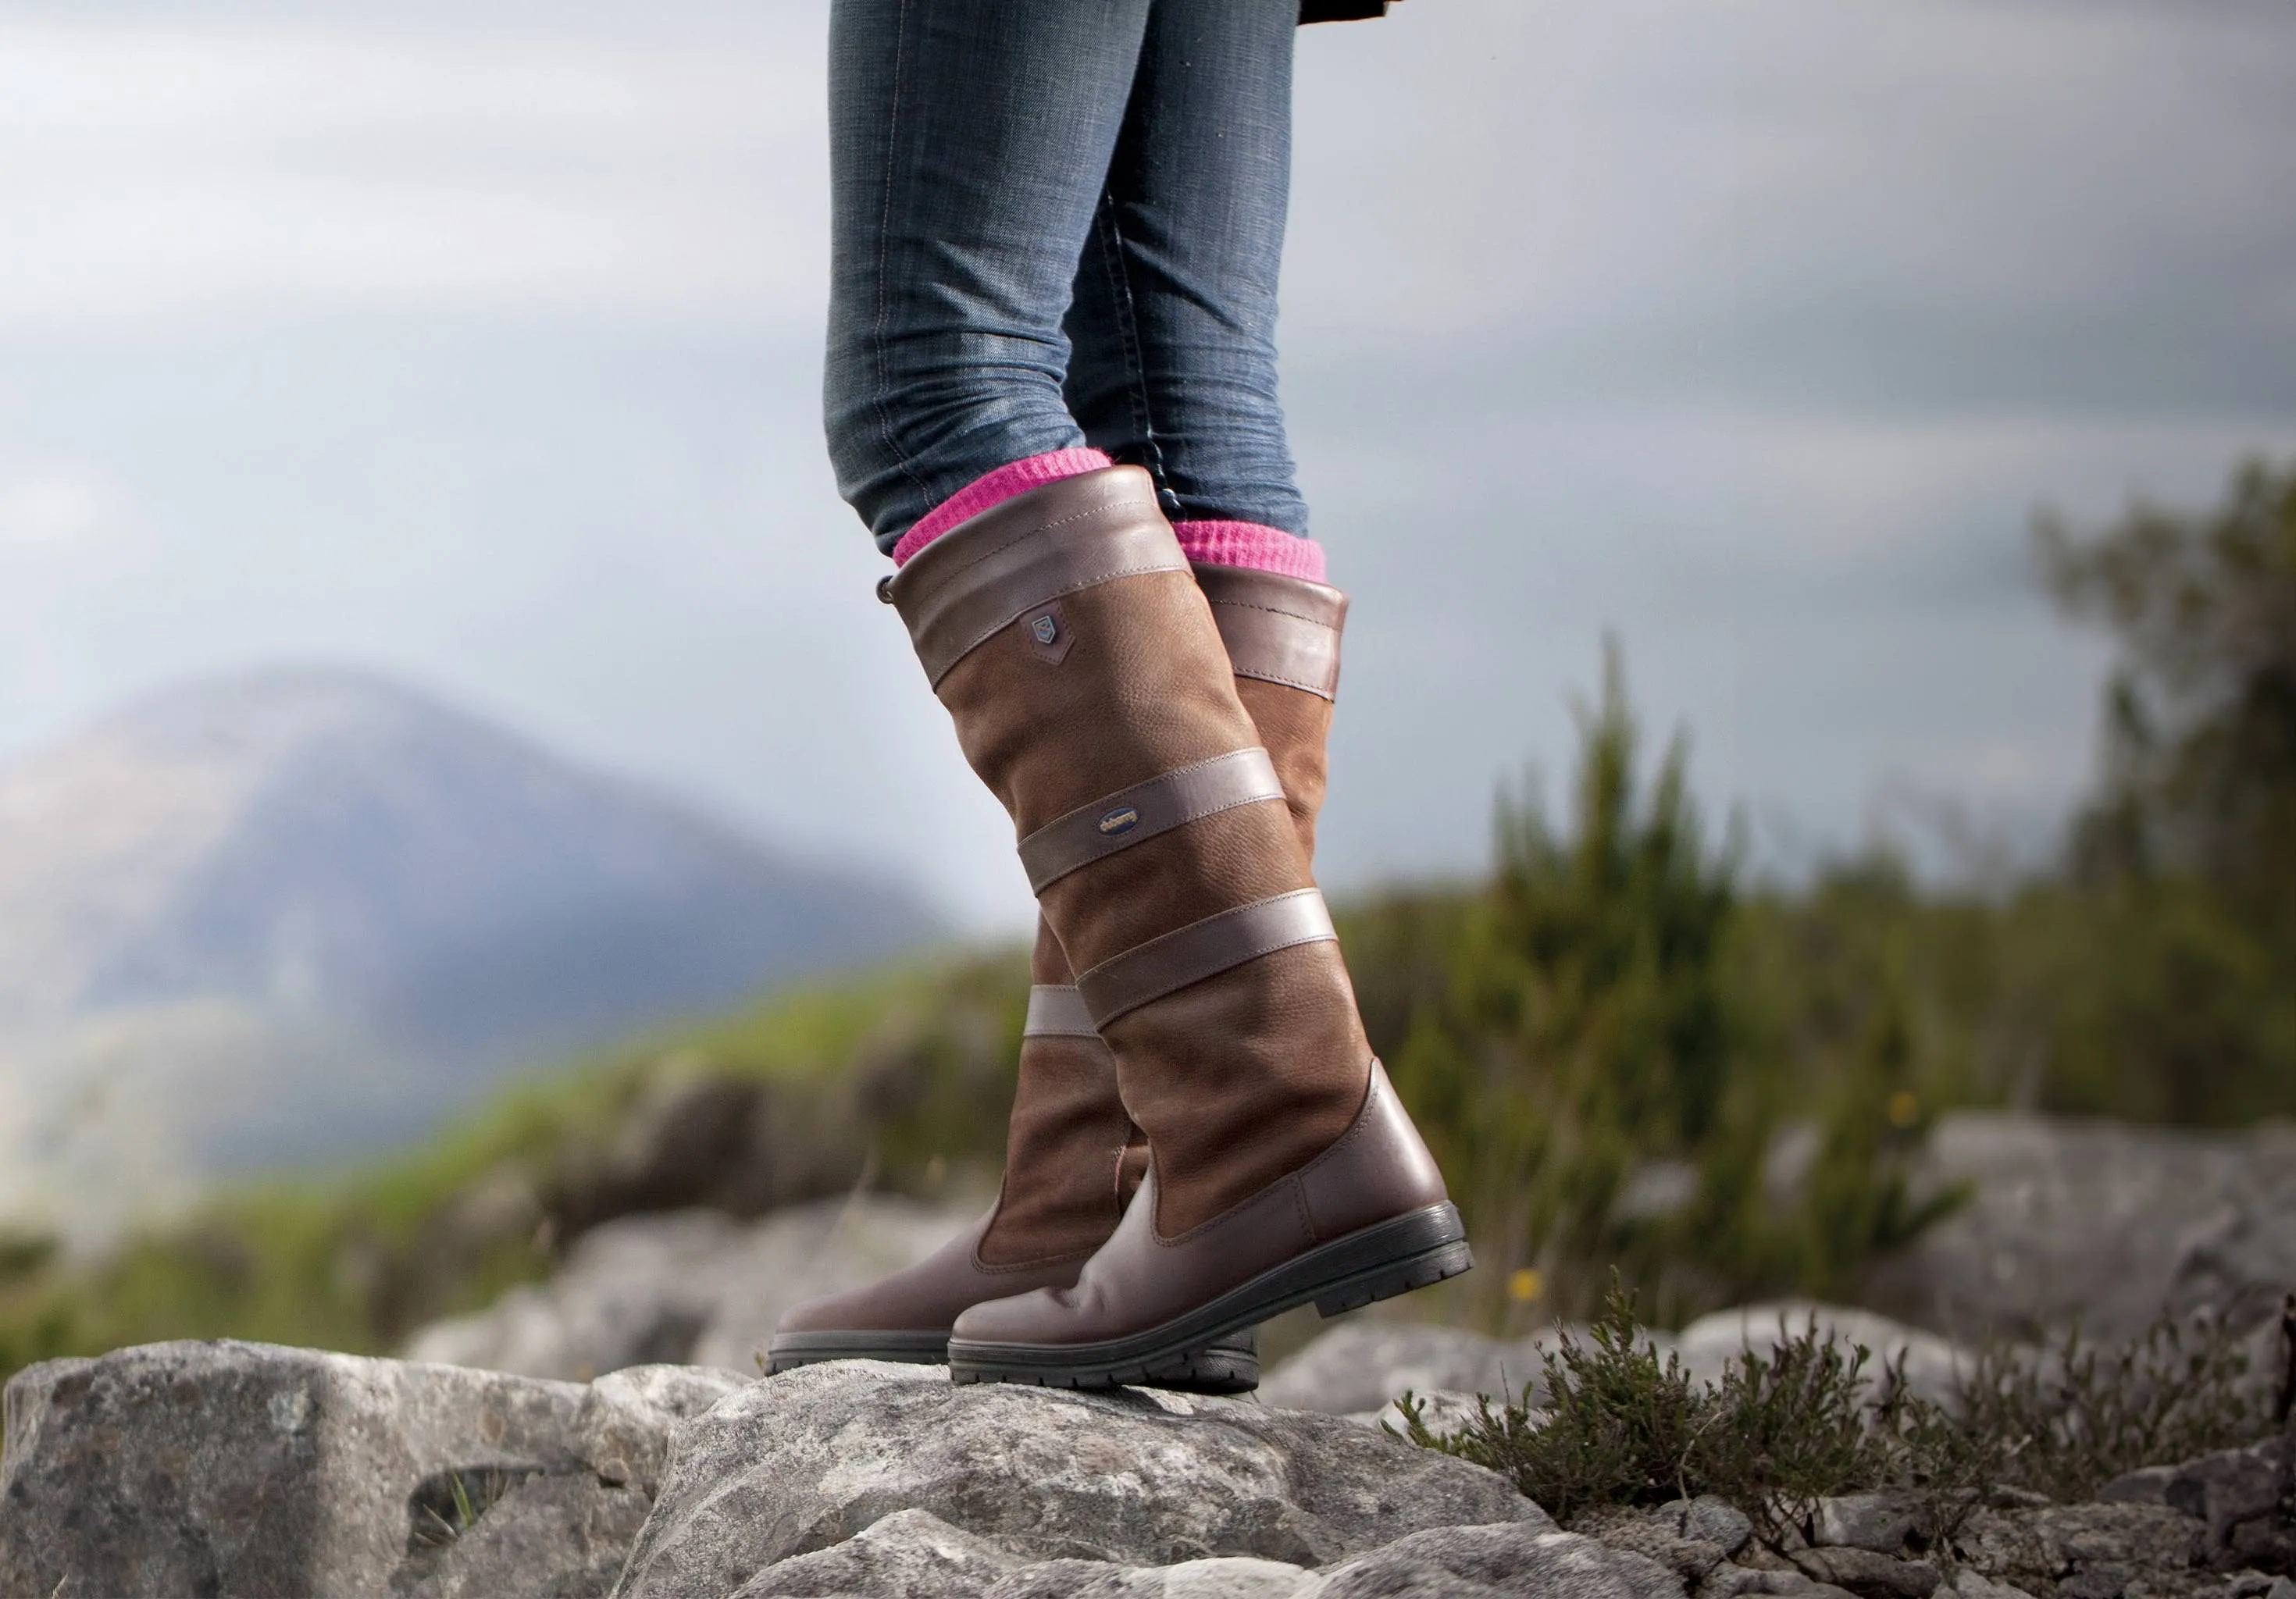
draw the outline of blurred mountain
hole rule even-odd
[[[633,784],[570,764],[501,729],[395,685],[346,672],[283,669],[197,685],[151,700],[47,750],[0,767],[0,1158],[98,1177],[125,1158],[198,1169],[313,1159],[406,1135],[517,1069],[666,1020],[720,1009],[774,982],[879,957],[934,934],[937,920],[915,898],[863,873],[799,862]]]

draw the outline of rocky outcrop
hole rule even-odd
[[[801,1300],[859,1285],[922,1258],[976,1218],[976,1207],[941,1208],[898,1198],[861,1196],[787,1208],[752,1224],[739,1223],[713,1210],[626,1217],[586,1233],[573,1246],[562,1270],[546,1283],[515,1287],[484,1312],[434,1324],[417,1333],[406,1349],[408,1358],[580,1382],[628,1365],[670,1362],[716,1366],[754,1376],[757,1357],[783,1310]]]
[[[1907,1390],[1939,1403],[1951,1398],[1958,1375],[1971,1369],[1973,1353],[1947,1339],[1868,1311],[1806,1300],[1779,1300],[1717,1312],[1691,1323],[1673,1339],[1673,1348],[1693,1379],[1713,1382],[1750,1350],[1764,1357],[1788,1339],[1812,1330],[1822,1339],[1831,1337],[1845,1349],[1863,1347],[1870,1352],[1866,1373],[1878,1380],[1887,1369],[1901,1370]]]
[[[633,1599],[733,1591],[775,1562],[838,1545],[893,1509],[917,1509],[1019,1557],[1151,1567],[1217,1556],[1250,1556],[1305,1567],[1322,1566],[1431,1527],[1546,1519],[1496,1474],[1319,1415],[1134,1390],[1103,1395],[951,1384],[941,1368],[843,1362],[803,1369],[742,1390],[680,1432],[656,1512],[633,1554],[622,1591]]]
[[[1865,1298],[1880,1310],[1960,1337],[2030,1339],[2078,1321],[2090,1337],[2111,1343],[2138,1336],[2164,1308],[2183,1315],[2210,1309],[2242,1328],[2267,1321],[2296,1276],[2296,1128],[2275,1125],[2242,1133],[2204,1134],[2008,1112],[1957,1112],[1940,1119],[1921,1155],[1916,1181],[1930,1193],[1965,1185],[1969,1202],[1873,1274]]]
[[[0,1599],[103,1595],[388,1595],[394,1599],[1734,1599],[1742,1594],[1865,1599],[2291,1599],[2274,1587],[2292,1521],[2281,1454],[2248,1450],[2126,1478],[2104,1504],[2053,1506],[2008,1496],[1940,1529],[1920,1496],[1870,1493],[1820,1501],[1800,1524],[1766,1542],[1741,1510],[1712,1498],[1586,1515],[1565,1529],[1495,1473],[1331,1415],[1132,1390],[1101,1395],[949,1383],[942,1368],[839,1362],[755,1382],[698,1367],[641,1366],[586,1384],[234,1343],[174,1343],[33,1367],[9,1384],[0,1479]]]
[[[1454,1392],[1518,1398],[1529,1385],[1537,1398],[1543,1356],[1557,1336],[1551,1332],[1518,1341],[1503,1341],[1465,1330],[1357,1317],[1346,1320],[1323,1332],[1267,1374],[1258,1394],[1263,1403],[1278,1407],[1316,1410],[1338,1414],[1376,1413],[1402,1393]]]
[[[1150,1567],[1070,1559],[1019,1563],[993,1543],[962,1533],[924,1511],[898,1512],[832,1549],[781,1562],[734,1592],[737,1599],[1684,1599],[1684,1585],[1671,1573],[1646,1558],[1533,1521],[1429,1529],[1318,1571],[1254,1556],[1213,1556]]]
[[[2098,1496],[2105,1502],[2158,1505],[2171,1509],[2200,1523],[2201,1551],[2212,1567],[2228,1571],[2250,1565],[2271,1570],[2296,1571],[2296,1435],[2250,1448],[2224,1451],[2176,1465],[2149,1468],[2128,1474],[2105,1486]]]
[[[0,1595],[405,1595],[406,1599],[722,1599],[723,1595],[988,1596],[1140,1595],[1324,1599],[1549,1593],[1581,1599],[1681,1599],[1680,1583],[1646,1560],[1562,1531],[1498,1476],[1325,1416],[1133,1392],[1095,1396],[950,1385],[941,1369],[845,1364],[745,1384],[721,1372],[658,1366],[626,1371],[587,1385],[228,1342],[167,1344],[31,1368],[10,1383],[0,1480]]]
[[[0,1478],[0,1595],[365,1595],[604,1594],[651,1506],[676,1423],[705,1410],[736,1385],[722,1373],[659,1367],[624,1372],[586,1387],[464,1370],[228,1342],[164,1344],[30,1367],[8,1383]]]

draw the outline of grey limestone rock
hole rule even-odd
[[[1821,1339],[1830,1334],[1844,1346],[1864,1346],[1871,1351],[1866,1374],[1878,1382],[1886,1365],[1902,1360],[1907,1390],[1940,1403],[1952,1398],[1957,1375],[1970,1368],[1972,1355],[1946,1338],[1866,1310],[1802,1300],[1784,1300],[1745,1306],[1705,1316],[1682,1330],[1676,1343],[1678,1354],[1693,1377],[1712,1381],[1751,1348],[1766,1353],[1787,1338],[1800,1335],[1814,1325]]]
[[[1752,1529],[1750,1518],[1718,1498],[1703,1496],[1644,1509],[1620,1509],[1580,1514],[1572,1529],[1599,1540],[1610,1547],[1645,1556],[1691,1582],[1704,1582],[1751,1541]]]
[[[434,1324],[416,1332],[405,1351],[410,1358],[579,1382],[633,1365],[676,1362],[757,1374],[756,1358],[784,1310],[801,1300],[859,1285],[922,1258],[975,1218],[975,1206],[939,1207],[892,1197],[860,1196],[790,1207],[748,1225],[707,1210],[636,1215],[611,1221],[583,1234],[549,1283],[514,1287],[485,1311]]]
[[[807,1367],[748,1387],[681,1429],[658,1502],[617,1591],[629,1599],[674,1599],[734,1592],[776,1562],[838,1546],[897,1510],[919,1510],[1029,1562],[1066,1558],[1150,1567],[1232,1555],[1318,1567],[1431,1527],[1512,1521],[1553,1525],[1503,1478],[1462,1461],[1416,1449],[1335,1418],[1133,1390],[1093,1395],[989,1385],[954,1387],[940,1368],[844,1362]]]
[[[1680,1513],[1680,1530],[1683,1537],[1714,1543],[1724,1548],[1726,1554],[1734,1555],[1746,1546],[1753,1532],[1750,1517],[1723,1499],[1709,1495],[1665,1507]]]
[[[1859,1599],[1847,1590],[1814,1579],[1795,1570],[1751,1569],[1726,1564],[1710,1574],[1699,1589],[1700,1599],[1738,1599],[1742,1595],[1779,1595],[1795,1599]]]
[[[996,1544],[962,1531],[925,1510],[896,1511],[831,1547],[782,1561],[759,1572],[734,1594],[733,1599],[824,1599],[832,1595],[867,1595],[872,1599],[980,1599],[1021,1562]]]
[[[1951,1552],[1961,1570],[1974,1569],[1994,1582],[2041,1596],[2059,1595],[2064,1580],[2105,1568],[2104,1578],[2133,1578],[2150,1595],[2183,1595],[2221,1590],[2222,1578],[2207,1574],[2201,1529],[2195,1521],[2166,1506],[2132,1504],[2087,1504],[1975,1512],[1953,1537]]]
[[[1559,1336],[1554,1330],[1511,1343],[1462,1329],[1357,1319],[1331,1328],[1267,1375],[1259,1391],[1262,1401],[1272,1406],[1324,1411],[1331,1414],[1376,1413],[1406,1390],[1423,1395],[1441,1390],[1518,1398],[1541,1374],[1541,1354]]]
[[[1029,1565],[988,1591],[983,1599],[1307,1599],[1320,1591],[1317,1578],[1297,1565],[1248,1557],[1215,1557],[1158,1568],[1121,1567],[1077,1561],[1059,1561]]]
[[[2296,1521],[2289,1513],[2285,1439],[2276,1439],[2253,1447],[2223,1451],[2175,1465],[2150,1467],[2117,1479],[2099,1492],[2104,1502],[2162,1505],[2199,1521],[2208,1560],[2220,1570],[2249,1566],[2272,1571],[2296,1569]]]
[[[471,1528],[433,1547],[431,1559],[410,1559],[394,1577],[422,1578],[411,1587],[411,1599],[606,1599],[651,1506],[635,1486],[613,1486],[587,1475],[540,1475],[519,1481],[488,1503]]]
[[[1885,1554],[1898,1553],[1921,1520],[1918,1505],[1907,1496],[1890,1493],[1865,1493],[1822,1498],[1816,1506],[1811,1541],[1817,1546],[1854,1548]]]
[[[673,1426],[734,1386],[725,1377],[698,1373],[628,1373],[598,1388],[236,1342],[177,1342],[124,1350],[95,1360],[56,1360],[22,1371],[7,1385],[4,1452],[0,1454],[0,1593],[371,1595],[416,1589],[438,1596],[488,1591],[487,1571],[517,1570],[519,1595],[598,1593],[647,1510]]]
[[[1964,1567],[1948,1579],[1939,1593],[1950,1593],[1957,1599],[2034,1599],[2021,1589],[1994,1580],[1971,1568]]]
[[[1926,1562],[1904,1560],[1861,1547],[1838,1546],[1798,1550],[1792,1557],[1797,1567],[1812,1578],[1872,1599],[1928,1599],[1939,1587],[1943,1578],[1937,1567]]]
[[[1306,1599],[1683,1599],[1685,1585],[1674,1572],[1637,1554],[1612,1549],[1595,1539],[1522,1521],[1507,1525],[1446,1527],[1412,1535],[1332,1569],[1301,1595]]]
[[[1921,1154],[1917,1181],[1931,1193],[1967,1183],[1971,1201],[1874,1270],[1863,1297],[1882,1309],[1964,1337],[2029,1339],[2077,1322],[2093,1341],[2120,1342],[2138,1335],[2164,1308],[2182,1314],[2211,1308],[2240,1329],[2267,1320],[2296,1274],[2296,1126],[2270,1125],[2239,1133],[2198,1133],[2013,1112],[1959,1111],[1940,1119]]]
[[[1478,1419],[1485,1405],[1496,1403],[1489,1397],[1468,1392],[1445,1390],[1411,1391],[1422,1423],[1437,1437],[1456,1434]],[[1379,1409],[1349,1414],[1346,1419],[1374,1430],[1390,1429],[1399,1436],[1408,1436],[1408,1423],[1399,1398]],[[1528,1414],[1534,1418],[1543,1418],[1545,1412],[1536,1411]]]

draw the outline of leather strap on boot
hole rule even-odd
[[[1349,602],[1340,590],[1306,580],[1253,570],[1206,564],[1194,570],[1234,667],[1238,694],[1273,757],[1302,848],[1312,865],[1316,824],[1327,789],[1329,735],[1340,673],[1341,643]]]
[[[1349,603],[1344,593],[1320,583],[1246,568],[1200,563],[1193,569],[1237,676],[1300,691],[1328,701],[1334,701],[1339,680],[1341,640]]]
[[[1046,1037],[1087,1038],[1099,1045],[1099,1036],[1091,1013],[1076,986],[1033,985],[1029,991],[1022,1033],[1023,1040]]]

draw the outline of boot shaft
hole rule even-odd
[[[1149,1155],[1145,1138],[1129,1120],[1117,1091],[1115,1059],[1097,1036],[1058,943],[1041,915],[1032,957],[1032,992],[1008,1139],[1004,1184],[998,1209],[979,1247],[983,1260],[1000,1265],[1054,1258],[1095,1246],[1109,1234],[1145,1174]],[[1198,564],[1193,574],[1211,610],[1238,693],[1269,758],[1301,847],[1312,863],[1316,824],[1326,787],[1326,743],[1337,685],[1340,637],[1348,603],[1343,594],[1321,584],[1239,568]]]
[[[1159,1232],[1180,1234],[1226,1210],[1329,1147],[1358,1114],[1371,1062],[1328,917],[1314,888],[1293,811],[1243,703],[1212,610],[1160,512],[1145,472],[1119,467],[1033,490],[972,520],[920,553],[890,585],[935,691],[951,713],[968,761],[1013,816],[1046,914],[1117,1064],[1125,1108],[1149,1136],[1157,1174]],[[1314,693],[1308,728],[1319,732],[1330,701]],[[1320,790],[1323,757],[1316,751],[1308,780]]]

